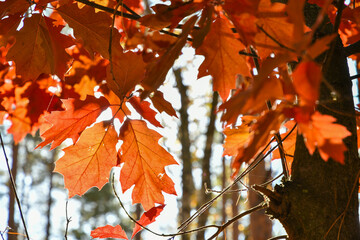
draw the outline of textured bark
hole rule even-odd
[[[339,37],[326,55],[326,60],[323,66],[323,75],[327,82],[337,93],[337,99],[334,99],[328,86],[322,83],[320,91],[320,104],[318,110],[323,113],[336,117],[339,123],[345,126],[353,134],[344,141],[348,148],[344,166],[330,159],[328,162],[323,161],[317,151],[311,156],[306,149],[302,135],[297,137],[295,154],[292,166],[292,178],[281,186],[277,186],[275,190],[280,198],[271,200],[268,212],[280,220],[289,235],[289,239],[303,240],[314,239],[360,239],[360,233],[358,209],[358,184],[360,165],[357,148],[356,125],[353,98],[351,89],[352,84],[349,78],[349,74],[345,52]],[[313,14],[310,7],[305,10],[305,17]],[[314,19],[314,16],[310,16],[310,21]]]
[[[10,183],[9,184],[9,204],[8,209],[9,207],[8,218],[8,225],[11,229],[11,232],[17,232],[17,225],[14,218],[15,214],[15,203],[16,205],[14,191]],[[11,170],[13,177],[15,184],[16,182],[17,171],[18,157],[18,152],[19,146],[13,142],[12,147],[12,165]],[[8,235],[8,240],[15,240],[17,239],[17,235],[9,234]]]
[[[215,130],[216,111],[218,102],[218,93],[214,91],[212,99],[212,103],[210,113],[210,118],[206,134],[206,142],[204,152],[204,156],[201,163],[202,169],[202,183],[200,191],[198,205],[198,209],[202,205],[207,202],[211,199],[211,194],[206,192],[205,186],[210,189],[212,188],[211,182],[210,161],[212,152],[212,148]],[[198,217],[198,226],[205,226],[209,213],[209,209],[208,209]],[[197,235],[196,239],[201,240],[205,239],[204,236],[204,232],[200,231]]]
[[[180,221],[181,223],[190,217],[191,205],[191,196],[194,190],[194,184],[192,176],[192,165],[190,147],[191,141],[190,141],[188,125],[189,127],[189,117],[187,112],[189,103],[187,92],[187,86],[184,85],[182,81],[181,70],[177,68],[174,72],[178,88],[180,93],[181,99],[181,107],[179,111],[181,124],[180,123],[179,137],[182,147],[181,152],[181,156],[183,168],[182,173],[182,194],[180,214]],[[182,240],[189,240],[189,235],[182,235]]]
[[[270,238],[272,235],[272,223],[270,219],[264,214],[265,210],[258,210],[260,211],[253,212],[250,216],[249,232],[249,236],[248,240],[261,240]],[[271,174],[271,170],[266,170],[264,161],[260,161],[262,162],[253,170],[249,174],[249,185],[251,186],[257,184],[261,184],[269,180]],[[249,191],[248,204],[250,208],[259,204],[264,201],[263,196],[258,193],[254,191]]]

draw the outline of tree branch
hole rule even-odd
[[[347,57],[354,54],[359,53],[360,53],[360,41],[357,41],[357,42],[346,47],[344,49],[345,56]]]
[[[30,239],[25,222],[25,221],[21,207],[21,204],[17,194],[16,187],[11,170],[9,165],[9,161],[6,153],[4,144],[3,139],[1,134],[0,132],[0,136],[1,144],[6,162],[7,167],[11,184],[15,195],[16,200],[19,210],[21,218],[23,224],[27,239],[30,240]]]
[[[267,206],[268,205],[263,202],[258,205],[246,211],[239,214],[233,218],[229,220],[224,224],[220,226],[219,227],[216,233],[215,233],[208,239],[210,240],[215,238],[216,237],[227,227],[241,218],[245,216],[261,209],[263,209],[267,207]]]

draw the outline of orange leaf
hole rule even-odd
[[[301,62],[296,68],[292,74],[293,82],[295,90],[299,96],[301,105],[314,106],[319,96],[319,91],[320,83],[322,78],[321,67],[314,62],[308,62]]]
[[[69,25],[74,30],[74,34],[77,39],[83,42],[84,46],[92,57],[94,54],[94,52],[98,52],[105,58],[109,59],[109,53],[108,53],[110,33],[110,27],[112,23],[111,17],[107,14],[103,12],[99,12],[95,13],[95,9],[87,5],[80,9],[78,7],[76,3],[72,4],[68,4],[56,9],[63,18]],[[112,53],[114,57],[122,54],[122,48],[119,43],[120,41],[120,35],[116,29],[114,29],[112,42],[113,44],[112,49]]]
[[[261,116],[256,123],[252,126],[251,130],[250,130],[252,134],[248,144],[240,145],[238,149],[238,155],[233,159],[232,166],[233,171],[232,177],[235,177],[239,170],[243,162],[249,162],[253,161],[254,157],[261,149],[269,141],[272,134],[276,133],[279,129],[285,117],[280,111],[268,111],[265,115]]]
[[[22,0],[8,0],[4,2],[0,2],[0,19],[7,15],[13,15],[17,13],[21,14],[25,12],[30,6],[30,3]]]
[[[167,193],[176,195],[173,182],[165,172],[165,166],[172,165],[177,163],[167,151],[158,144],[161,135],[155,131],[148,128],[144,120],[131,120],[127,119],[124,123],[120,130],[120,138],[123,142],[121,149],[121,162],[124,163],[120,175],[120,181],[124,192],[131,188],[135,184],[132,195],[133,203],[141,203],[146,211],[154,207],[155,203],[164,204],[164,196],[162,195],[162,191]]]
[[[113,74],[111,74],[111,67],[109,63],[107,70],[107,83],[110,89],[122,100],[128,92],[133,89],[136,85],[140,83],[144,76],[145,70],[145,64],[142,59],[141,55],[132,52],[128,52],[118,56],[114,56],[112,59],[113,67],[112,65]]]
[[[223,146],[224,150],[223,155],[234,156],[238,155],[238,149],[249,142],[249,137],[251,136],[250,127],[246,126],[243,124],[233,129],[229,128],[224,129],[223,133],[224,133],[226,137]]]
[[[64,176],[65,187],[69,190],[69,199],[75,195],[81,196],[88,190],[93,187],[96,187],[100,189],[107,183],[111,168],[117,165],[117,158],[116,145],[118,141],[118,137],[113,125],[106,126],[105,127],[103,121],[94,125],[93,127],[85,129],[81,136],[79,141],[73,146],[68,147],[64,149],[65,155],[57,161],[54,171],[59,173]]]
[[[135,97],[131,97],[128,101],[134,108],[143,118],[147,120],[152,124],[157,127],[162,127],[162,125],[156,120],[155,115],[156,117],[156,112],[152,109],[150,107],[150,103],[146,101],[140,101],[142,100],[138,97],[134,96]]]
[[[344,165],[344,153],[347,149],[342,140],[347,137],[351,135],[345,126],[338,124],[334,123],[337,119],[329,115],[324,115],[316,111],[311,117],[310,121],[306,122],[299,122],[298,125],[299,132],[304,136],[306,146],[310,154],[313,154],[316,148],[317,147],[321,156],[324,161],[328,161],[330,157],[334,160]]]
[[[154,91],[163,83],[168,72],[180,54],[182,49],[187,41],[187,37],[197,19],[195,16],[191,18],[184,24],[182,33],[176,42],[156,61],[149,63],[147,67],[145,78],[142,82],[142,86],[144,87],[145,91],[141,95],[141,99],[145,99],[150,93]]]
[[[177,117],[176,111],[174,109],[170,103],[163,97],[163,93],[159,91],[156,91],[153,96],[150,97],[151,100],[155,108],[161,113],[161,112],[165,112],[169,115],[172,116]]]
[[[154,222],[155,222],[156,218],[157,217],[159,216],[165,206],[166,205],[159,205],[161,206],[154,207],[152,208],[148,211],[143,214],[138,222],[139,223],[143,226],[146,226]],[[136,234],[143,229],[140,225],[136,224],[135,228],[133,229],[133,233],[131,239],[133,239]]]
[[[51,150],[53,149],[61,144],[65,140],[68,138],[72,138],[73,142],[75,144],[83,130],[87,127],[94,123],[96,119],[102,112],[108,108],[110,104],[106,99],[102,97],[98,99],[92,96],[88,96],[84,101],[73,99],[62,100],[65,106],[66,110],[64,111],[54,111],[48,116],[46,118],[51,124],[52,122],[52,127],[42,134],[42,137],[46,139],[36,147],[43,147],[52,142]]]
[[[236,39],[231,31],[231,27],[228,25],[226,20],[218,17],[213,23],[209,32],[202,44],[196,51],[196,54],[204,55],[206,60],[200,65],[198,77],[199,78],[210,74],[213,78],[213,90],[218,92],[224,102],[228,98],[231,89],[235,89],[236,77],[237,74],[241,74],[245,76],[250,76],[249,67],[244,56],[239,54],[239,51],[244,49],[245,47],[241,42]]]
[[[96,229],[91,231],[91,237],[96,238],[111,238],[128,239],[125,232],[121,227],[120,225],[113,226],[109,225],[107,225],[105,226],[96,228]]]
[[[71,57],[65,52],[65,48],[71,46],[73,43],[71,38],[60,33],[62,26],[55,27],[51,24],[53,20],[46,17],[43,17],[39,14],[35,14],[29,18],[25,18],[23,27],[15,34],[16,40],[15,44],[12,46],[7,55],[7,59],[15,61],[17,74],[20,74],[26,80],[30,79],[34,80],[38,78],[39,75],[43,73],[50,74],[56,74],[62,78],[67,68],[66,64]]]

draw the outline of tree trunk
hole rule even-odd
[[[17,226],[14,219],[15,207],[16,201],[15,203],[15,198],[14,189],[13,189],[11,184],[9,182],[9,204],[8,221],[8,225],[11,229],[11,232],[17,232]],[[13,142],[12,147],[12,165],[11,170],[13,177],[14,183],[16,184],[17,169],[18,161],[18,152],[19,146]],[[8,235],[8,240],[15,240],[17,239],[17,235],[9,234]]]
[[[360,239],[360,233],[358,209],[358,184],[360,165],[357,149],[356,127],[354,107],[348,68],[341,41],[339,37],[329,51],[334,51],[327,54],[326,60],[323,66],[323,74],[328,84],[322,84],[320,91],[320,103],[318,110],[323,113],[336,117],[339,123],[347,127],[352,135],[344,140],[348,150],[345,155],[345,166],[331,160],[327,162],[321,159],[317,151],[311,156],[308,152],[302,136],[298,135],[294,159],[292,166],[292,176],[291,181],[286,181],[283,186],[278,186],[274,189],[277,195],[276,199],[271,199],[268,212],[280,220],[289,235],[289,239],[303,240],[314,239],[342,239],[351,240]],[[337,99],[334,99],[328,86],[329,85],[337,91]],[[305,16],[310,12],[306,8]]]
[[[47,211],[47,215],[46,234],[46,240],[50,239],[51,221],[51,211],[53,200],[51,194],[52,194],[53,184],[53,176],[52,171],[53,173],[55,159],[56,153],[56,149],[54,149],[52,153],[51,158],[48,163],[49,182],[48,192]]]
[[[187,112],[189,103],[187,92],[187,87],[182,83],[181,69],[175,69],[174,72],[178,88],[180,93],[181,99],[181,107],[179,111],[181,124],[179,129],[179,138],[182,146],[181,153],[181,157],[183,165],[182,176],[182,194],[180,216],[180,222],[182,223],[190,217],[191,205],[191,196],[194,190],[194,184],[192,176],[192,165],[190,149],[190,145],[189,128],[188,130],[189,122],[189,117]],[[182,240],[188,240],[190,235],[182,235]]]
[[[234,191],[231,195],[232,203],[232,218],[238,215],[239,213],[238,205],[239,195],[240,197],[239,193],[235,192]],[[234,240],[238,240],[239,236],[239,230],[238,221],[235,221],[232,225],[232,239]],[[236,186],[238,186],[237,184]]]
[[[204,156],[201,163],[202,165],[202,183],[200,191],[198,204],[197,208],[209,201],[211,198],[211,194],[207,193],[205,186],[210,189],[212,188],[211,183],[210,161],[212,152],[212,148],[215,130],[216,111],[218,102],[218,93],[214,91],[212,99],[212,103],[210,111],[210,118],[207,130],[206,137],[206,142],[204,152]],[[199,216],[198,221],[198,227],[205,226],[209,213],[209,208]],[[204,235],[205,231],[198,231],[196,239],[201,240],[205,239]]]
[[[250,215],[249,234],[249,240],[261,240],[270,238],[272,235],[272,225],[271,221],[268,216],[264,215],[265,210],[262,210],[254,212]],[[261,161],[259,165],[249,173],[249,185],[251,186],[257,184],[261,184],[269,180],[271,174],[271,170],[266,170],[265,165],[265,161]],[[254,191],[249,191],[249,199],[248,204],[250,208],[259,204],[264,201],[263,196],[258,193]]]

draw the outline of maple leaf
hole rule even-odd
[[[120,225],[113,226],[109,225],[107,225],[105,226],[96,228],[96,229],[91,231],[91,237],[96,238],[111,238],[128,239],[125,232],[121,227]]]
[[[236,39],[231,31],[227,21],[221,18],[217,18],[212,24],[210,31],[200,47],[196,49],[196,54],[203,55],[206,57],[200,67],[198,76],[199,78],[210,74],[213,78],[213,90],[218,92],[224,102],[228,98],[231,89],[235,89],[236,83],[236,75],[241,74],[245,76],[250,76],[249,67],[244,56],[239,54],[239,51],[244,49],[245,47],[241,42]]]
[[[110,89],[122,100],[128,92],[132,90],[138,84],[139,84],[144,77],[145,71],[145,64],[141,57],[142,56],[132,52],[128,52],[119,56],[114,56],[112,59],[113,66],[112,67],[112,74],[111,69],[110,63],[107,69],[107,83]]]
[[[157,113],[152,109],[150,107],[150,103],[146,101],[140,101],[142,100],[138,97],[134,96],[135,97],[131,97],[128,101],[134,108],[143,118],[147,120],[152,124],[157,127],[162,127],[162,125],[157,121],[155,117]]]
[[[299,133],[303,134],[306,147],[311,155],[313,154],[316,148],[318,148],[321,157],[325,162],[330,158],[344,165],[344,160],[345,158],[344,153],[347,149],[343,142],[343,139],[351,135],[345,126],[334,123],[337,119],[329,115],[324,115],[316,111],[311,115],[311,117],[308,121],[298,122]]]
[[[75,144],[80,135],[85,129],[87,127],[93,124],[102,111],[106,110],[110,105],[106,98],[102,97],[98,99],[93,96],[89,96],[83,101],[76,99],[72,99],[62,100],[65,106],[66,110],[64,111],[54,111],[49,115],[45,118],[52,124],[52,127],[42,134],[44,141],[40,143],[37,147],[43,147],[52,142],[51,149],[53,149],[61,144],[65,140],[68,138],[72,138],[72,139]]]
[[[87,5],[80,9],[78,7],[76,3],[73,4],[68,4],[60,7],[56,9],[58,12],[74,31],[74,34],[77,40],[82,41],[85,49],[89,52],[92,57],[95,51],[96,52],[100,53],[103,57],[109,59],[109,51],[108,53],[110,34],[110,27],[112,23],[111,17],[107,14],[103,12],[97,12],[96,14],[94,8]],[[112,35],[112,52],[113,56],[117,56],[122,54],[122,48],[119,43],[120,41],[120,35],[116,29],[114,29]]]
[[[321,67],[314,62],[308,61],[306,62],[301,62],[296,68],[292,74],[293,83],[295,90],[299,96],[300,100],[300,104],[310,106],[315,106],[316,101],[318,100],[320,83],[322,78]]]
[[[166,205],[161,205],[159,206],[151,208],[149,211],[144,212],[139,221],[138,221],[139,224],[137,224],[136,224],[134,229],[133,230],[132,236],[131,239],[133,239],[136,234],[143,229],[140,225],[138,225],[141,224],[142,226],[146,226],[152,223],[153,223],[163,210],[165,206]]]
[[[52,19],[44,17],[39,14],[34,14],[29,18],[25,18],[23,27],[19,31],[15,33],[16,41],[14,45],[10,49],[7,55],[7,60],[13,60],[16,64],[16,68],[17,74],[20,74],[26,80],[31,79],[36,80],[41,73],[52,74],[56,74],[60,77],[63,76],[67,68],[66,64],[71,57],[66,53],[64,48],[69,47],[74,43],[71,38],[60,33],[62,26],[54,27],[52,24]]]
[[[145,77],[141,84],[145,89],[141,96],[142,99],[145,99],[150,93],[154,91],[163,83],[168,72],[173,65],[175,61],[178,57],[187,40],[187,37],[191,30],[197,19],[195,16],[191,18],[184,24],[182,33],[176,42],[158,59],[148,64]]]
[[[12,15],[7,18],[3,19],[0,20],[0,47],[2,46],[6,46],[8,43],[13,41],[12,37],[15,35],[16,31],[17,28],[21,20],[21,18],[17,15]]]
[[[121,149],[121,163],[124,163],[121,170],[120,177],[120,182],[124,193],[135,184],[132,195],[133,203],[141,203],[146,211],[154,207],[155,203],[164,204],[164,196],[162,195],[162,191],[167,193],[176,195],[173,182],[165,172],[165,166],[172,165],[177,163],[169,153],[157,143],[161,137],[161,135],[155,131],[148,128],[145,121],[141,120],[131,120],[127,119],[123,124],[120,130],[120,138],[123,142]]]
[[[102,122],[101,122],[94,125],[93,127],[85,129],[81,136],[79,141],[74,145],[62,150],[66,153],[63,157],[56,161],[54,171],[59,173],[64,176],[65,187],[69,190],[69,199],[75,195],[81,196],[89,189],[93,187],[100,189],[108,182],[108,179],[111,168],[117,165],[117,158],[116,145],[118,141],[118,137],[113,125],[111,124],[107,126]]]

